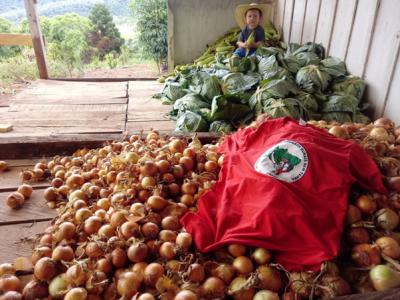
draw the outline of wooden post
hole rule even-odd
[[[168,72],[172,72],[174,69],[174,13],[173,15],[174,9],[174,4],[172,0],[168,0],[167,2],[168,16]]]
[[[39,21],[36,8],[36,0],[24,0],[28,20],[32,38],[32,40],[40,77],[42,79],[48,79],[48,73],[46,55],[43,38],[41,32]]]

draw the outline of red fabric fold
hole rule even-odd
[[[300,125],[298,121],[288,118],[281,118],[264,122],[257,129],[249,128],[243,129],[226,138],[219,149],[224,155],[224,164],[221,170],[219,180],[210,190],[199,199],[197,213],[188,212],[180,221],[186,230],[193,235],[196,246],[202,252],[209,252],[231,243],[264,248],[275,251],[275,260],[290,271],[309,270],[319,270],[321,263],[336,257],[339,251],[341,234],[343,230],[350,188],[356,181],[364,188],[382,193],[386,193],[378,167],[367,153],[355,143],[335,138],[325,131],[310,125]]]

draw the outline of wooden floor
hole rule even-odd
[[[11,170],[4,172],[0,172],[0,236],[2,243],[0,243],[0,264],[6,262],[13,262],[15,258],[22,257],[29,257],[32,253],[32,248],[37,235],[41,233],[49,226],[52,219],[57,215],[56,211],[48,208],[43,198],[43,192],[46,187],[50,186],[49,182],[32,183],[34,190],[31,197],[20,210],[12,210],[6,206],[6,200],[8,195],[17,189],[21,182],[19,175],[21,170],[33,167],[41,159],[32,159],[28,160],[7,160]]]
[[[38,155],[40,151],[35,152],[35,148],[39,151],[38,144],[49,143],[56,150],[66,141],[74,147],[80,143],[86,143],[89,147],[91,142],[118,139],[128,135],[142,131],[148,131],[153,128],[165,132],[172,132],[175,127],[174,121],[169,121],[165,114],[170,110],[169,106],[163,105],[157,100],[151,97],[160,90],[163,86],[155,81],[103,82],[75,82],[44,80],[39,80],[17,94],[8,103],[0,105],[0,124],[7,123],[13,125],[13,131],[6,133],[0,133],[0,158],[10,157],[10,153],[17,150],[28,155]]]

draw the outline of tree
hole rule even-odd
[[[87,36],[90,31],[93,30],[93,26],[89,19],[75,14],[65,14],[67,15],[58,16],[51,19],[50,29],[48,38],[49,52],[50,58],[64,62],[67,66],[71,75],[73,68],[80,68],[83,62],[83,58],[86,51],[90,50],[90,47],[87,42]]]
[[[102,60],[106,54],[112,52],[120,53],[123,40],[118,29],[113,21],[113,18],[105,5],[100,3],[96,3],[92,8],[89,17],[94,27],[94,29],[90,32],[89,37],[89,41],[92,46],[98,48],[100,57]]]
[[[0,46],[0,59],[13,57],[21,53],[21,48],[17,46]],[[10,33],[14,32],[14,27],[13,29],[12,24],[8,19],[0,17],[0,33]]]
[[[168,30],[167,11],[167,0],[131,0],[130,3],[131,12],[136,20],[136,24],[138,32],[138,38],[139,44],[145,55],[153,59],[157,64],[159,71],[166,65],[168,51],[167,34]]]

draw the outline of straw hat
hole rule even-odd
[[[269,18],[270,6],[271,5],[265,4],[251,3],[249,4],[242,4],[237,6],[235,12],[235,17],[236,21],[240,27],[241,28],[245,27],[245,14],[248,10],[253,9],[259,9],[262,13],[262,17],[260,23],[261,27],[265,27],[270,24]]]

